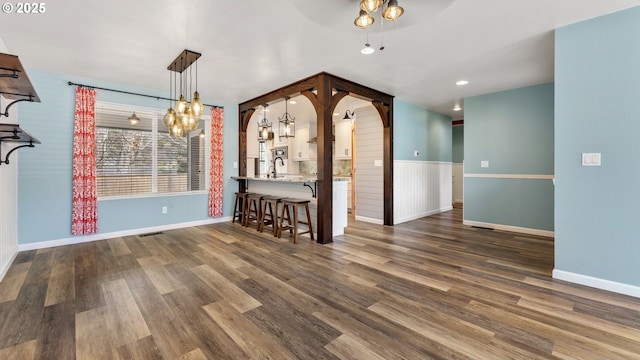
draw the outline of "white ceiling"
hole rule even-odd
[[[462,118],[462,112],[453,112],[452,108],[465,97],[553,81],[553,29],[575,22],[639,5],[639,0],[398,0],[406,12],[396,23],[384,23],[384,50],[370,55],[359,54],[367,34],[353,25],[358,9],[359,0],[245,0],[241,1],[201,0],[83,0],[60,0],[46,3],[45,14],[0,14],[0,36],[13,54],[19,55],[25,67],[75,75],[157,89],[169,89],[167,65],[185,48],[203,53],[198,63],[200,93],[207,99],[214,99],[223,104],[240,103],[305,77],[324,71],[393,95],[401,99],[451,116],[455,119]],[[368,33],[373,47],[380,47],[380,18]],[[469,79],[469,85],[460,88],[454,84],[459,79]]]

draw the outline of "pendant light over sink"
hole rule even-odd
[[[290,97],[286,96],[285,99],[285,112],[282,116],[278,118],[279,122],[279,138],[286,138],[295,137],[295,117],[294,117],[288,113],[288,102]]]
[[[263,105],[263,117],[262,121],[258,125],[258,142],[262,142],[273,139],[272,124],[266,117],[268,104]]]
[[[170,98],[174,100],[174,96],[178,93],[176,77],[179,73],[179,87],[180,95],[179,99],[175,104],[175,110],[170,106],[164,117],[164,123],[169,131],[170,135],[177,137],[183,137],[187,135],[189,131],[193,131],[199,127],[199,118],[204,114],[204,107],[198,91],[198,85],[197,61],[202,54],[185,49],[167,68],[170,72]],[[183,94],[191,94],[192,88],[196,89],[189,101]],[[195,63],[195,84],[193,81],[193,75],[191,66]],[[171,77],[173,71],[173,84]]]

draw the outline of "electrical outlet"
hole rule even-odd
[[[163,206],[162,209],[162,214],[167,214],[168,212],[168,208],[167,206]]]
[[[415,150],[417,151],[414,151],[414,157],[419,157],[420,155],[419,151]]]
[[[489,162],[488,160],[484,160],[482,161],[481,162],[481,168],[488,168],[489,166]]]

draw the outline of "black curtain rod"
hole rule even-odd
[[[94,86],[75,83],[69,81],[68,84],[70,86],[77,86],[102,90],[131,95],[134,95],[144,97],[153,98],[159,100],[179,101],[178,100],[164,97],[150,95],[131,92],[100,87]],[[224,107],[222,106],[207,104],[202,105],[207,106],[214,108],[224,109]]]

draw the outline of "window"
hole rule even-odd
[[[266,153],[266,145],[264,141],[259,141],[259,158],[260,170],[260,174],[264,174],[268,173],[269,169],[267,164]]]
[[[192,132],[186,138],[177,138],[169,135],[163,123],[164,110],[132,108],[120,105],[98,102],[96,106],[96,156],[98,191],[98,197],[172,193],[205,190],[207,173],[205,162],[207,158],[203,128],[206,120],[200,120],[200,128]],[[134,109],[140,122],[135,125],[130,124],[128,119]]]

